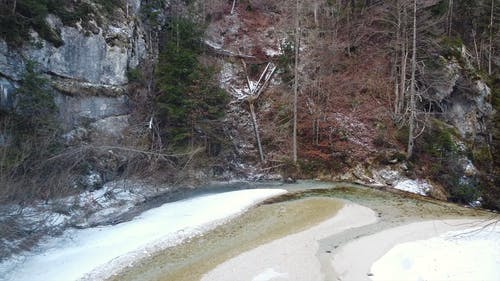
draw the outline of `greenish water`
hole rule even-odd
[[[358,237],[369,235],[388,228],[420,220],[462,218],[467,217],[489,217],[491,213],[472,209],[420,196],[397,191],[389,192],[353,184],[332,184],[311,181],[301,182],[297,185],[276,185],[270,187],[287,189],[289,193],[278,197],[269,199],[241,216],[200,236],[175,247],[163,250],[148,258],[143,259],[110,280],[167,280],[172,281],[199,280],[202,275],[226,260],[265,243],[308,228],[334,216],[342,206],[343,199],[373,209],[378,215],[379,219],[377,223],[345,231],[318,241],[321,254],[328,253],[335,254],[338,247]],[[328,258],[319,258],[325,272],[329,270]]]
[[[199,280],[203,274],[224,261],[241,253],[265,243],[308,228],[334,215],[343,205],[342,201],[330,198],[311,198],[302,199],[270,204],[264,204],[252,209],[230,222],[191,240],[175,247],[167,249],[157,253],[152,257],[143,260],[132,268],[128,268],[119,275],[112,278],[114,280]]]

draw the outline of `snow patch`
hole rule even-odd
[[[426,196],[432,189],[432,185],[427,182],[428,181],[422,180],[416,180],[406,179],[408,180],[401,181],[397,183],[393,188],[405,191]]]
[[[345,134],[345,137],[347,137],[348,141],[372,151],[373,151],[372,141],[371,138],[373,134],[372,130],[369,128],[362,122],[357,119],[356,116],[351,116],[341,113],[333,113],[331,116],[332,121],[337,123],[335,128],[331,128],[336,131],[337,129],[338,133]],[[339,128],[342,130],[338,132]]]
[[[282,51],[280,50],[269,49],[265,49],[264,51],[267,56],[270,57],[277,57],[281,55],[282,55]]]
[[[371,279],[375,281],[404,280],[450,281],[455,280],[500,280],[500,225],[495,224],[485,228],[475,228],[462,231],[455,231],[446,233],[440,236],[425,240],[410,242],[397,245],[371,266]]]
[[[102,279],[109,277],[118,270],[147,255],[152,252],[175,245],[193,236],[208,230],[239,214],[258,202],[287,192],[283,190],[253,189],[203,196],[167,204],[145,212],[131,221],[111,226],[107,226],[84,229],[73,229],[65,231],[61,237],[49,240],[29,254],[14,257],[0,264],[0,280],[28,280],[32,281],[61,280],[74,280],[85,278],[89,280]],[[106,195],[107,189],[93,195],[99,198]]]
[[[222,49],[223,45],[209,40],[204,40],[204,43],[210,47],[216,50],[218,50]]]
[[[44,240],[50,239],[50,236],[59,235],[65,229],[71,227],[83,228],[101,225],[116,223],[116,219],[130,211],[137,205],[142,203],[151,198],[169,191],[169,187],[152,185],[140,181],[123,180],[107,183],[100,189],[82,192],[82,193],[52,200],[35,202],[29,206],[17,204],[0,205],[0,225],[9,223],[13,230],[9,232],[7,236],[0,239],[0,262],[22,251],[27,252],[26,244],[33,245],[38,244]]]
[[[243,70],[238,68],[233,64],[225,62],[222,66],[219,77],[219,82],[221,87],[225,89],[232,95],[234,100],[239,101],[246,99],[249,95],[248,85],[244,84],[241,84],[238,77],[238,73]]]
[[[252,281],[270,281],[276,278],[280,278],[287,279],[288,275],[287,273],[283,273],[277,272],[274,268],[270,268],[266,270],[253,278]]]

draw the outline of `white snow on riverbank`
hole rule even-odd
[[[21,256],[13,257],[0,265],[0,280],[59,281],[67,281],[85,278],[94,280],[110,276],[116,268],[124,267],[136,259],[151,252],[177,244],[190,237],[208,230],[243,212],[250,207],[268,198],[286,193],[286,190],[270,189],[252,189],[203,196],[167,204],[145,212],[131,221],[112,226],[108,226],[86,229],[65,231],[61,237],[53,239],[39,247],[34,252]]]
[[[427,181],[423,180],[412,180],[408,179],[408,180],[401,181],[397,183],[393,188],[414,193],[422,195],[426,195],[431,191],[432,187]]]
[[[382,280],[425,280],[429,281],[468,280],[496,281],[500,280],[500,224],[494,224],[487,227],[448,232],[434,238],[398,244],[372,265],[371,272],[374,275],[370,278],[375,281]]]

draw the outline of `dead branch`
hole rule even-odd
[[[251,55],[247,55],[239,53],[235,53],[231,51],[222,48],[218,48],[214,46],[206,41],[204,41],[204,44],[211,50],[216,54],[219,55],[231,57],[234,57],[242,59],[256,59],[256,57]]]

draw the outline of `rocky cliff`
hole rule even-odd
[[[139,14],[141,6],[140,1],[127,1],[127,13],[118,7],[111,19],[97,13],[93,16],[106,19],[98,25],[93,19],[83,26],[81,21],[72,26],[66,26],[56,15],[48,14],[47,21],[51,29],[59,31],[62,45],[57,47],[52,43],[41,38],[36,32],[32,31],[30,42],[26,42],[22,47],[13,47],[0,38],[0,82],[2,94],[1,103],[2,107],[12,107],[14,100],[13,96],[17,84],[23,79],[26,63],[30,61],[35,62],[37,69],[49,79],[56,95],[56,102],[60,110],[60,119],[68,137],[76,135],[70,131],[79,129],[92,130],[99,130],[99,133],[106,133],[105,129],[99,129],[105,126],[122,128],[129,110],[128,99],[126,94],[127,78],[127,70],[136,68],[147,56],[148,48],[145,39],[145,32],[142,26]]]
[[[134,0],[105,2],[97,0],[65,5],[63,10],[48,7],[41,22],[44,28],[31,25],[28,38],[22,44],[9,42],[7,35],[0,39],[0,108],[7,112],[16,108],[15,90],[22,85],[27,64],[34,61],[38,73],[50,81],[65,145],[71,147],[85,145],[111,147],[112,156],[100,154],[98,158],[111,158],[115,170],[126,169],[130,155],[120,155],[120,151],[140,151],[144,157],[166,157],[162,153],[175,151],[161,150],[169,136],[155,127],[167,125],[159,114],[161,108],[155,104],[164,90],[156,86],[153,75],[158,55],[169,40],[179,40],[179,31],[162,32],[166,16],[194,18],[197,24],[204,27],[200,60],[214,65],[219,77],[218,83],[231,97],[224,123],[223,145],[211,143],[205,134],[199,144],[212,158],[197,166],[205,177],[217,174],[245,176],[283,173],[285,177],[311,177],[332,180],[347,180],[387,186],[407,177],[425,179],[435,184],[435,197],[456,199],[479,188],[478,182],[493,182],[496,135],[492,131],[495,110],[492,104],[498,85],[494,83],[498,70],[498,57],[493,55],[489,74],[482,73],[489,57],[474,55],[472,39],[459,28],[447,31],[458,23],[472,24],[462,0],[456,9],[464,9],[464,15],[449,23],[445,20],[446,8],[445,1],[424,1],[418,5],[418,22],[424,24],[430,17],[437,23],[418,30],[416,74],[417,103],[416,108],[416,157],[405,159],[409,123],[410,63],[410,6],[397,6],[398,1],[337,1],[315,1],[310,5],[300,5],[298,11],[291,1],[243,1],[233,6],[226,1],[144,1]],[[299,78],[298,121],[299,163],[291,163],[292,96],[296,68]],[[488,34],[493,29],[483,25],[481,50],[487,51]],[[397,93],[402,92],[404,112],[394,111]],[[0,132],[0,145],[7,146],[10,138],[8,132]],[[168,159],[168,165],[191,165],[191,155],[186,162]],[[190,133],[202,135],[203,125],[195,125]],[[387,22],[399,20],[401,29],[394,30]],[[491,47],[499,42],[496,36],[490,40]],[[99,177],[111,180],[114,176],[104,176],[101,170]],[[479,199],[478,193],[473,192],[469,199]],[[458,191],[450,189],[454,185],[464,186]],[[295,54],[296,41],[300,43],[299,51]],[[82,14],[77,20],[69,15]],[[293,20],[299,17],[298,29]],[[194,168],[186,172],[196,174]],[[380,175],[395,174],[388,178]]]

